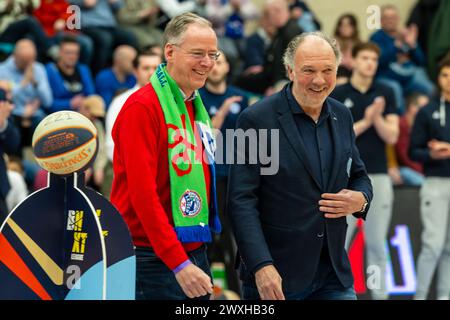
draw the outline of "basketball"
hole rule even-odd
[[[51,114],[42,120],[36,128],[32,140],[32,146],[36,160],[42,168],[52,173],[59,175],[68,175],[75,172],[84,171],[94,160],[98,149],[97,130],[93,123],[87,118],[78,112],[70,111],[60,111]]]

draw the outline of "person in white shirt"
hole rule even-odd
[[[130,95],[142,87],[149,83],[149,80],[151,76],[156,69],[158,65],[162,63],[162,57],[155,53],[147,51],[145,52],[140,52],[133,61],[134,73],[137,80],[136,85],[132,88],[115,97],[112,101],[107,111],[105,124],[106,128],[106,149],[108,160],[105,170],[105,178],[101,188],[101,192],[105,197],[109,198],[109,194],[111,189],[113,173],[112,170],[112,166],[114,150],[114,143],[111,134],[115,121],[122,107]]]
[[[7,207],[10,212],[21,202],[28,196],[28,190],[24,178],[21,174],[17,172],[12,170],[7,171],[8,178],[11,188],[8,193],[6,197],[6,201]]]

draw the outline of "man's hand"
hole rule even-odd
[[[82,104],[85,99],[82,94],[77,94],[79,95],[75,95],[70,101],[70,106],[72,110],[79,111],[80,107],[81,109]]]
[[[210,277],[201,269],[194,264],[190,264],[175,274],[176,279],[183,291],[189,298],[193,298],[203,296],[208,294],[212,294],[213,290],[213,286]]]
[[[220,129],[221,128],[226,117],[230,111],[230,109],[233,104],[234,103],[242,101],[243,97],[241,96],[232,96],[225,99],[225,100],[221,106],[218,111],[213,117],[211,120],[212,126],[212,127],[216,129]]]
[[[374,118],[381,117],[382,117],[383,113],[384,112],[386,103],[384,97],[383,97],[380,96],[375,98],[373,103],[372,104],[373,108],[374,106]]]
[[[282,280],[276,268],[272,265],[268,265],[263,267],[256,272],[255,275],[256,284],[261,300],[285,300],[285,298],[282,289]]]
[[[346,216],[360,211],[362,207],[366,200],[362,192],[355,191],[346,189],[344,189],[336,193],[326,193],[322,194],[322,200],[319,201],[319,210],[325,213],[325,218],[338,218]]]
[[[29,63],[25,68],[24,73],[24,77],[21,83],[22,86],[24,87],[29,84],[33,85],[37,84],[37,83],[34,77],[33,64],[34,63]]]
[[[394,185],[401,185],[403,184],[403,180],[401,176],[400,171],[398,167],[390,167],[392,168],[388,168],[388,173]]]
[[[26,103],[24,107],[23,118],[31,118],[38,109],[40,105],[40,101],[37,99],[35,99],[30,102]]]
[[[446,142],[440,141],[434,139],[428,142],[428,146],[430,151],[430,157],[435,160],[442,160],[450,158],[450,144]]]
[[[63,19],[57,19],[54,24],[53,27],[55,31],[63,31],[65,29],[66,25],[66,21]]]
[[[416,24],[411,24],[404,32],[404,41],[410,48],[414,49],[417,45],[418,32],[418,28]]]

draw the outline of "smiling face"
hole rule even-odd
[[[324,40],[317,37],[309,36],[299,46],[296,51],[294,58],[294,69],[288,68],[289,79],[293,82],[292,89],[294,96],[300,105],[304,108],[320,109],[327,97],[335,87],[336,83],[337,62],[332,47]]]
[[[167,68],[168,72],[187,96],[191,95],[193,91],[203,87],[210,71],[214,66],[215,61],[211,56],[218,52],[216,34],[212,28],[198,24],[190,24],[187,28],[180,42],[175,44],[169,42],[165,46],[165,56],[167,63]]]

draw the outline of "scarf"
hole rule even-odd
[[[208,114],[198,93],[193,101],[195,118],[195,124],[200,135],[207,157],[211,178],[211,204],[209,206],[202,160],[203,155],[202,146],[197,144],[187,109],[179,87],[166,71],[166,64],[160,64],[150,79],[163,111],[168,132],[168,150],[170,185],[172,213],[175,231],[179,240],[183,243],[192,242],[208,242],[212,240],[211,231],[220,232],[221,228],[217,211],[217,203],[215,185],[215,175],[214,160],[215,142],[211,128],[211,122]]]

